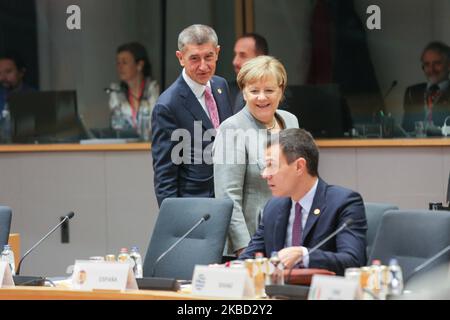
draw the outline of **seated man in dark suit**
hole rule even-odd
[[[266,166],[262,173],[263,178],[266,179],[274,197],[264,207],[260,224],[257,230],[245,251],[240,255],[239,259],[253,258],[256,252],[263,252],[267,257],[274,251],[278,251],[278,256],[287,269],[293,266],[299,267],[328,269],[339,275],[343,275],[346,268],[363,266],[366,262],[366,234],[367,226],[364,206],[361,196],[357,193],[339,186],[329,185],[318,176],[318,162],[319,154],[318,149],[311,135],[303,129],[286,129],[271,138],[266,151]],[[352,225],[344,229],[320,248],[309,255],[308,251],[349,219],[353,220]]]
[[[179,35],[176,55],[183,70],[181,74],[175,82],[160,95],[152,112],[152,149],[155,192],[159,206],[166,197],[214,197],[214,186],[212,156],[212,142],[219,124],[232,115],[228,86],[226,80],[214,75],[220,49],[216,32],[207,25],[193,25],[183,30]]]
[[[404,100],[404,113],[402,125],[405,130],[409,132],[414,131],[415,121],[425,121],[425,127],[442,126],[446,117],[450,115],[450,91],[449,87],[450,55],[450,47],[441,42],[432,42],[424,48],[421,58],[422,68],[427,79],[427,83],[422,83],[411,86],[406,89]]]

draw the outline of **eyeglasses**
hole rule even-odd
[[[262,176],[266,176],[273,175],[277,173],[280,167],[278,164],[278,163],[269,162],[269,163],[264,162],[260,160],[257,160],[257,164],[260,171],[260,175]]]

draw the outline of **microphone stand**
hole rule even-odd
[[[51,230],[42,238],[25,253],[19,262],[16,273],[18,276],[20,273],[20,271],[22,263],[25,257],[31,253],[37,246],[49,236],[56,230],[64,223],[72,217],[73,217],[73,215],[73,213],[69,213],[69,214],[65,216],[63,220],[62,220]],[[70,216],[71,214],[72,214],[72,216]]]
[[[175,247],[183,240],[195,229],[202,223],[207,220],[205,217],[202,217],[194,226],[185,233],[185,235],[181,237],[172,245],[162,254],[158,257],[153,266],[152,275],[151,275],[153,278],[156,271],[156,267],[161,260]]]
[[[151,277],[147,277],[136,279],[139,289],[158,290],[170,290],[175,291],[179,290],[180,286],[180,282],[176,279],[172,278],[160,278],[154,277],[158,263],[174,248],[183,240],[195,229],[202,223],[206,221],[210,218],[210,214],[205,214],[200,220],[181,237],[165,251],[158,257],[154,263],[152,268]]]
[[[450,245],[449,245],[430,258],[428,259],[423,263],[416,267],[413,271],[404,282],[406,283],[408,281],[415,275],[422,270],[428,266],[450,250]]]
[[[391,84],[391,85],[385,94],[383,98],[383,102],[391,92],[397,85],[398,84],[397,80],[394,80]]]

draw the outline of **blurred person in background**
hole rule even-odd
[[[117,72],[121,83],[112,83],[109,88],[110,96],[109,104],[112,114],[111,124],[113,129],[128,130],[135,130],[139,135],[143,136],[142,128],[148,128],[147,136],[144,140],[150,140],[151,118],[151,114],[155,104],[159,96],[159,86],[157,81],[152,78],[151,69],[151,65],[148,56],[147,51],[143,45],[137,42],[131,42],[119,46],[117,50],[116,61]]]
[[[421,56],[421,65],[427,82],[417,84],[407,88],[404,97],[404,113],[402,125],[404,130],[410,132],[414,131],[415,122],[419,121],[423,121],[426,128],[432,129],[435,126],[442,126],[446,117],[450,115],[450,91],[449,86],[450,82],[449,78],[450,66],[450,50],[449,46],[442,42],[430,42],[424,49]]]
[[[246,33],[238,38],[235,43],[234,50],[234,58],[232,62],[233,66],[236,76],[237,76],[243,64],[249,60],[258,56],[263,55],[269,55],[269,50],[267,40],[262,36],[258,34],[254,33]],[[235,114],[241,110],[245,106],[245,102],[243,98],[242,92],[239,88],[235,80],[229,83],[231,97],[231,101],[233,105],[233,113]]]
[[[34,88],[24,82],[24,78],[26,73],[26,68],[21,58],[17,54],[11,53],[7,53],[3,54],[0,54],[0,119],[4,108],[7,102],[9,97],[13,94],[30,92],[36,90]]]

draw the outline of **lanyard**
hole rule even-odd
[[[138,110],[140,103],[141,99],[143,95],[145,84],[145,80],[143,79],[141,83],[139,93],[137,97],[135,97],[132,93],[130,87],[128,90],[128,99],[131,109],[132,117],[133,127],[136,127],[136,122]],[[133,102],[134,102],[133,98],[136,98],[137,102],[137,104],[134,108]]]

